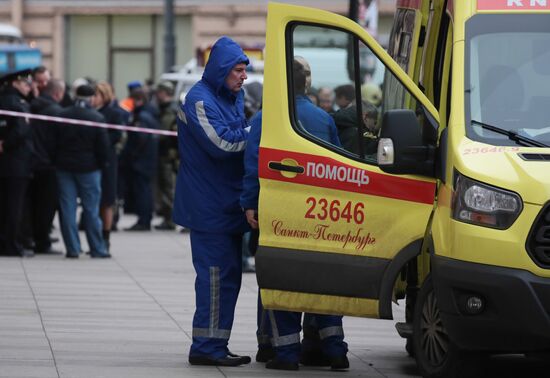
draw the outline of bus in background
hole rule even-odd
[[[25,42],[19,29],[9,24],[0,23],[0,77],[8,73],[36,67],[41,65],[42,59],[41,51],[37,48],[31,46]]]

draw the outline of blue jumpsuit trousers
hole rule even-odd
[[[241,258],[242,252],[242,234],[226,234],[210,233],[191,230],[190,235],[193,264],[197,275],[195,283],[196,309],[193,320],[192,343],[189,356],[208,356],[214,358],[225,358],[228,353],[228,343],[234,318],[234,312],[241,283],[242,269]]]
[[[302,313],[298,312],[267,310],[263,308],[260,296],[258,296],[258,328],[257,332],[258,344],[258,349],[273,347],[279,360],[294,363],[298,363],[300,359],[300,354],[302,347],[300,343],[300,337]],[[342,324],[342,316],[313,314],[306,314],[312,326],[316,326],[320,334],[322,352],[329,357],[345,356],[348,350],[347,345],[344,341],[344,334]]]

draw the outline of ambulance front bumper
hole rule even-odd
[[[537,276],[527,271],[461,261],[437,256],[432,256],[432,270],[434,286],[443,324],[453,342],[463,349],[497,352],[515,353],[533,351],[550,350],[550,279]],[[484,305],[477,314],[468,307],[468,299],[478,297]]]

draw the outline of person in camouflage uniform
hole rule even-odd
[[[154,227],[159,230],[175,230],[175,224],[172,220],[172,213],[175,185],[175,176],[178,164],[178,151],[177,138],[170,136],[160,136],[159,143],[159,152],[157,182],[157,212],[164,220]],[[177,107],[174,97],[174,85],[169,81],[162,81],[157,86],[155,94],[160,115],[160,126],[162,130],[177,131],[176,117]]]

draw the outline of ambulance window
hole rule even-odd
[[[550,87],[550,32],[548,28],[548,17],[544,14],[532,14],[512,15],[508,14],[488,15],[483,14],[472,17],[466,24],[465,53],[465,108],[467,136],[473,140],[494,145],[516,145],[517,141],[503,131],[507,131],[545,144],[550,144],[550,97],[548,88]],[[500,133],[491,130],[490,126],[502,129]]]
[[[396,109],[411,109],[420,113],[416,100],[393,73],[386,67],[373,51],[359,38],[345,31],[307,24],[292,24],[287,31],[289,42],[289,51],[287,64],[290,113],[294,128],[300,134],[316,143],[355,159],[371,164],[377,164],[376,156],[382,116],[385,111]]]
[[[314,25],[297,24],[290,29],[292,44],[292,52],[288,62],[290,99],[295,129],[301,134],[319,144],[326,145],[332,149],[345,150],[354,156],[358,157],[358,150],[354,147],[353,142],[348,142],[348,137],[356,142],[358,137],[358,130],[356,112],[356,92],[353,77],[353,60],[348,58],[351,34],[343,31]],[[345,124],[341,130],[337,124],[336,114],[340,114],[345,111],[346,115]],[[353,57],[353,50],[350,56]]]

